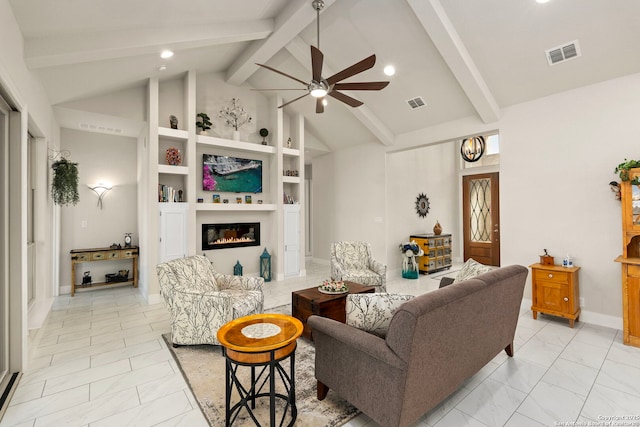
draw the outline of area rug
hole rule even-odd
[[[225,360],[220,346],[204,345],[172,347],[170,335],[166,333],[163,337],[210,425],[216,427],[225,425]],[[297,416],[296,427],[318,427],[341,426],[360,413],[357,409],[331,391],[323,401],[318,401],[316,395],[316,382],[314,374],[315,358],[315,350],[312,342],[300,337],[295,356],[295,377]],[[269,425],[268,398],[257,399],[254,411],[261,425]],[[255,424],[243,408],[233,426],[255,426]],[[291,305],[286,305],[266,310],[264,312],[291,314]],[[250,368],[241,366],[239,374],[244,377],[243,384],[249,384]],[[285,370],[289,373],[289,361],[281,362]],[[236,403],[239,397],[235,393],[231,400]],[[278,419],[279,421],[282,407],[278,406]],[[284,425],[288,424],[290,418],[286,418]]]

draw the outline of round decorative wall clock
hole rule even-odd
[[[426,217],[426,216],[429,211],[430,205],[429,200],[425,194],[421,193],[417,196],[415,204],[418,216],[423,218]]]

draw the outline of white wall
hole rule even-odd
[[[453,142],[442,143],[387,155],[387,182],[388,230],[387,259],[389,271],[401,269],[402,257],[398,247],[400,243],[408,240],[411,234],[433,233],[433,227],[438,220],[443,228],[443,233],[452,233],[453,243],[453,258],[461,259],[461,239],[458,232],[459,227],[458,200],[459,190],[457,170],[459,151]],[[415,204],[419,192],[428,196],[430,204],[429,212],[425,218],[418,217]]]
[[[459,228],[458,183],[455,150],[448,150],[446,145],[423,146],[496,129],[500,132],[501,150],[500,180],[502,265],[536,263],[545,247],[559,261],[568,252],[580,268],[580,293],[584,300],[582,320],[621,328],[621,285],[620,266],[612,260],[621,253],[621,221],[620,204],[609,189],[608,182],[618,178],[612,170],[625,159],[640,159],[635,137],[640,129],[640,73],[503,109],[499,123],[483,124],[472,118],[398,136],[398,146],[387,149],[386,184],[379,185],[377,179],[384,174],[385,154],[382,149],[368,146],[335,152],[313,160],[315,257],[329,259],[328,248],[332,241],[342,238],[363,238],[388,251],[387,262],[391,270],[398,264],[393,249],[407,233],[429,231],[438,218],[446,231]],[[430,198],[432,209],[424,225],[417,218],[413,203],[418,192],[425,192]],[[380,226],[371,220],[378,212],[377,200],[386,204],[387,228],[385,235],[380,235]],[[411,168],[427,168],[423,181],[410,179]],[[531,298],[530,278],[525,293],[525,298]],[[406,148],[415,148],[409,151],[392,153]]]
[[[334,195],[335,191],[334,186],[336,179],[334,172],[335,168],[334,163],[334,157],[336,153],[331,153],[326,155],[315,157],[312,162],[313,174],[311,195],[312,199],[311,204],[314,208],[312,224],[313,246],[312,252],[315,259],[328,261],[330,258],[330,247],[331,243],[337,240],[335,230],[336,217],[334,213],[335,199]],[[372,193],[368,192],[367,197]]]
[[[61,249],[60,282],[61,293],[70,293],[70,264],[69,251],[75,249],[108,247],[114,243],[124,245],[124,234],[131,231],[134,245],[138,245],[139,237],[137,223],[137,140],[133,138],[114,136],[68,129],[63,129],[61,134],[62,148],[71,151],[71,160],[78,163],[80,200],[78,204],[61,207]],[[76,270],[76,284],[81,283],[82,272],[90,270],[93,282],[103,282],[105,273],[114,273],[121,269],[131,269],[131,261],[83,263]],[[103,197],[103,210],[97,206],[98,196],[86,185],[94,184],[100,181],[109,181],[114,187]],[[82,227],[82,221],[87,221],[87,227]]]
[[[640,107],[640,73],[552,96],[503,110],[500,129],[501,139],[501,178],[502,256],[503,264],[519,263],[527,265],[537,261],[544,248],[559,261],[567,252],[574,257],[574,264],[580,266],[580,293],[586,301],[582,309],[608,316],[621,317],[621,279],[620,266],[612,261],[621,253],[621,223],[620,202],[615,199],[607,183],[618,178],[613,172],[616,165],[626,159],[639,159],[640,153],[635,137],[640,129],[638,114]],[[528,287],[525,295],[531,295]]]

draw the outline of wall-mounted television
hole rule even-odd
[[[231,192],[237,192],[262,193],[262,161],[217,155],[203,154],[203,190],[208,191]]]

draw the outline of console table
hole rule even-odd
[[[131,247],[118,249],[104,248],[74,249],[70,251],[71,259],[71,296],[75,296],[76,280],[76,264],[88,262],[103,261],[111,261],[127,259],[131,259],[133,264],[132,269],[132,276],[127,281],[115,282],[104,282],[92,283],[83,287],[97,287],[106,285],[121,284],[133,284],[134,287],[138,288],[138,264],[139,248],[135,246]]]

